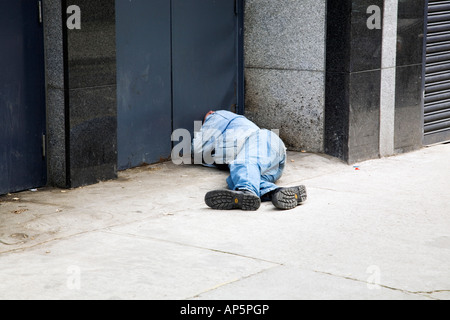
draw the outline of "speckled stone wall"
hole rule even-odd
[[[245,38],[246,116],[263,128],[280,130],[280,135],[290,150],[305,150],[313,152],[324,152],[324,106],[325,84],[325,36],[326,0],[285,0],[281,1],[265,0],[247,0],[245,7]]]
[[[66,173],[67,169],[66,164],[66,139],[65,116],[65,95],[64,72],[63,26],[61,0],[45,0],[43,4],[44,41],[45,51],[46,77],[46,93],[47,125],[47,156],[48,184],[52,186],[62,187],[66,187],[67,181]]]

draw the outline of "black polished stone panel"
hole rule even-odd
[[[117,157],[116,134],[117,130],[116,109],[116,86],[108,86],[104,87],[99,87],[70,90],[71,113],[70,111],[70,134],[71,138],[70,149],[70,167],[73,173],[82,169],[91,169],[95,172],[99,166],[103,172],[107,166],[114,173],[116,169]],[[86,179],[82,184],[90,184],[101,180],[115,177],[115,174],[111,174],[105,177],[105,174],[99,177]],[[82,177],[72,174],[72,184],[75,181],[83,181]]]
[[[397,66],[402,66],[416,64],[421,64],[423,61],[424,39],[425,15],[425,0],[409,0],[407,1],[399,1],[398,10],[398,25],[397,29],[398,33],[397,42]]]
[[[332,72],[353,72],[379,69],[381,64],[382,42],[382,29],[371,29],[367,27],[367,22],[371,15],[368,11],[369,7],[375,5],[380,9],[382,19],[383,0],[338,1],[332,0],[328,0],[327,5],[327,71]],[[383,20],[380,20],[381,25]]]
[[[326,80],[325,117],[325,152],[351,163],[372,158],[379,157],[381,63],[382,45],[382,28],[369,28],[367,23],[372,14],[369,6],[377,6],[380,10],[380,26],[382,26],[383,0],[340,1],[331,0],[327,2],[327,57]]]
[[[69,180],[67,185],[74,187],[91,184],[103,180],[113,179],[117,177],[117,109],[115,26],[115,0],[99,0],[95,1],[83,0],[66,0],[64,6],[77,5],[81,11],[81,29],[67,30],[66,35],[66,75],[67,87],[66,92],[68,125],[68,155],[67,159]]]
[[[116,136],[117,128],[117,117],[116,86],[105,86],[70,90],[70,174],[72,187],[96,183],[99,181],[116,178],[117,174],[117,140]]]
[[[85,122],[90,121],[93,119],[99,119],[111,117],[115,117],[117,113],[116,111],[117,105],[116,100],[116,87],[114,84],[109,86],[104,86],[84,88],[70,90],[70,100],[71,104],[70,115],[70,122],[71,128],[75,127]]]
[[[422,147],[423,133],[423,115],[422,82],[422,64],[417,65],[396,67],[396,99],[395,122],[395,152],[402,153],[418,149]]]
[[[115,172],[117,165],[116,141],[111,136],[111,132],[117,131],[117,122],[115,117],[105,117],[101,118],[95,118],[81,123],[71,129],[71,162],[70,170],[72,187],[93,184],[105,180],[116,178]]]
[[[351,1],[339,1],[327,0],[327,21],[326,19],[327,26],[326,30],[327,34],[326,41],[326,64],[327,72],[350,72],[351,40],[351,21],[352,17],[351,10]]]
[[[397,51],[396,88],[395,122],[394,135],[394,145],[396,153],[402,153],[407,152],[421,148],[423,144],[423,85],[424,41],[426,4],[426,0],[411,0],[407,1],[399,1]]]
[[[350,106],[349,117],[348,162],[353,163],[379,157],[380,127],[380,108],[381,70],[373,70],[371,71],[352,73],[350,74],[349,97],[349,104]]]
[[[374,70],[370,71],[349,73],[328,73],[326,86],[327,88],[326,107],[325,128],[325,152],[330,155],[340,158],[350,163],[371,159],[379,157],[380,119],[380,102],[381,70]]]
[[[350,74],[342,72],[338,73],[334,72],[329,72],[326,77],[325,122],[325,135],[324,139],[325,149],[325,153],[341,159],[348,159],[349,117],[349,80]]]
[[[367,25],[368,19],[371,17],[372,13],[368,13],[368,8],[372,6],[377,6],[380,10],[380,23],[382,27],[383,6],[384,0],[352,0],[351,40],[350,43],[351,47],[350,49],[351,55],[350,72],[363,71],[379,69],[381,64],[382,46],[382,29],[369,29]]]
[[[68,30],[68,54],[69,84],[71,89],[83,87],[89,87],[103,85],[110,85],[116,83],[116,57],[115,34],[115,0],[67,0],[67,5],[77,5],[81,11],[81,29]]]

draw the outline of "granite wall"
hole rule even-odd
[[[246,116],[263,128],[280,130],[280,135],[290,150],[306,150],[314,152],[324,152],[324,108],[325,86],[325,34],[326,0],[285,0],[281,1],[265,0],[247,0],[245,6],[245,62]]]
[[[54,186],[63,187],[67,187],[66,147],[66,120],[65,111],[66,111],[64,73],[63,25],[61,0],[45,0],[43,3],[43,12],[46,77],[47,133],[47,156],[48,184]]]

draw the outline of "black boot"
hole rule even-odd
[[[258,196],[251,192],[246,190],[241,191],[223,190],[215,190],[207,193],[205,197],[205,202],[210,208],[218,210],[225,210],[240,209],[246,211],[254,211],[258,210],[261,204],[261,200]]]
[[[285,210],[289,210],[294,208],[306,202],[307,198],[307,192],[305,186],[296,186],[298,187],[280,188],[274,191],[272,195],[272,202],[275,207],[279,209]]]

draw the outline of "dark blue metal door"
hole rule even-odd
[[[237,1],[233,0],[172,0],[173,12],[172,22],[173,38],[173,123],[174,129],[182,128],[194,131],[194,120],[201,120],[208,111],[223,109],[233,111],[237,110],[238,68],[238,22],[236,8]]]
[[[46,122],[45,117],[45,89],[44,66],[43,33],[38,0],[0,0],[0,7],[0,158],[0,194],[33,188],[40,187],[46,184],[46,172],[45,153],[43,149]]]
[[[116,0],[116,17],[118,85],[118,169],[124,169],[147,163],[154,163],[170,157],[172,147],[171,134],[173,130],[181,128],[193,131],[195,120],[201,120],[208,110],[223,109],[242,112],[243,104],[242,28],[243,0]]]
[[[116,26],[118,115],[118,166],[119,170],[130,168],[146,163],[156,163],[162,158],[169,158],[171,151],[171,121],[172,117],[171,106],[171,38],[170,11],[171,5],[169,0],[116,0]]]

